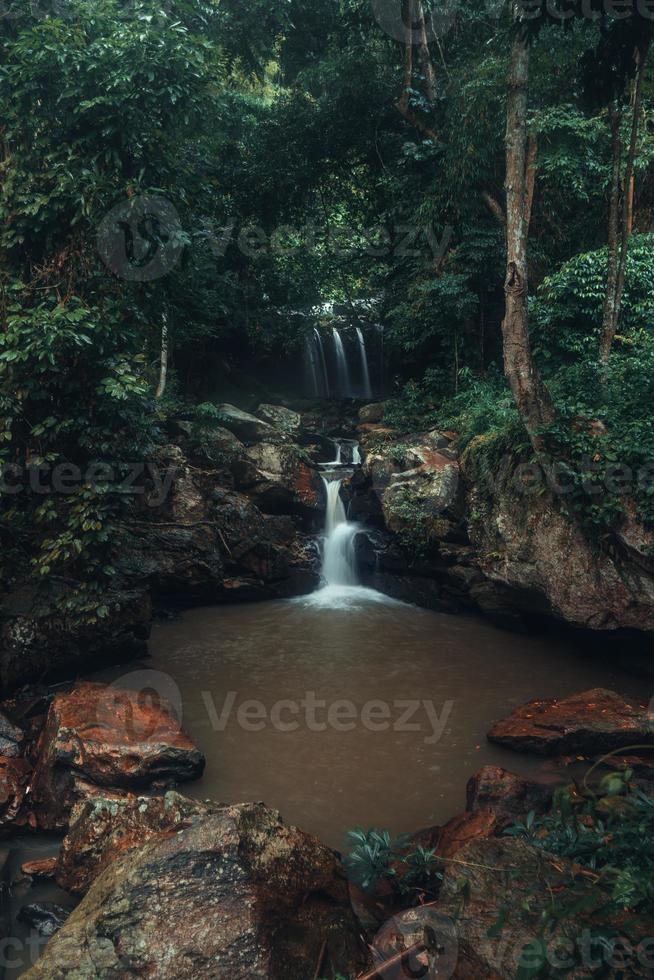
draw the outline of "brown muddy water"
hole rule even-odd
[[[464,809],[466,780],[483,764],[494,763],[526,775],[558,781],[564,777],[555,764],[491,746],[485,736],[492,723],[531,698],[564,696],[601,685],[649,701],[651,684],[580,654],[572,644],[552,639],[509,634],[475,618],[442,615],[393,601],[367,589],[336,587],[299,600],[193,610],[153,629],[150,659],[140,666],[162,673],[161,692],[179,703],[184,727],[208,757],[203,780],[183,786],[183,793],[219,801],[262,801],[280,810],[285,820],[312,832],[331,845],[342,849],[346,830],[355,826],[381,826],[400,833],[442,823]],[[136,665],[101,676],[129,687],[143,685]]]
[[[556,782],[566,778],[556,764],[492,747],[484,736],[494,721],[534,697],[564,696],[600,685],[648,701],[652,684],[583,655],[569,642],[505,633],[478,619],[443,615],[396,602],[368,589],[333,585],[302,600],[197,609],[154,627],[147,660],[99,672],[93,678],[144,691],[153,688],[175,704],[183,725],[208,758],[204,779],[180,787],[187,795],[227,802],[263,801],[280,810],[284,819],[314,833],[330,845],[343,850],[348,828],[378,826],[400,833],[443,823],[464,809],[466,780],[486,762]],[[5,950],[6,980],[20,976],[36,959],[43,941],[15,920],[11,947]],[[14,873],[22,861],[57,852],[58,839],[44,836],[7,841]],[[52,901],[68,906],[73,901],[50,882],[31,887],[15,885],[11,897],[13,917],[27,902]]]

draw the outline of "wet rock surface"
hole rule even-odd
[[[605,753],[635,745],[654,745],[654,727],[647,707],[627,701],[614,692],[602,689],[596,689],[561,700],[550,699],[533,701],[519,708],[508,717],[496,723],[487,736],[492,741],[520,752],[530,752],[545,756],[580,754],[586,756]]]
[[[52,703],[40,742],[38,759],[32,779],[31,797],[41,828],[56,829],[67,826],[70,809],[79,798],[99,792],[100,787],[130,788],[169,784],[199,777],[204,769],[204,757],[182,730],[173,709],[161,700],[151,702],[136,693],[98,684],[80,683],[70,692],[57,695]]]
[[[460,863],[446,868],[438,909],[455,921],[457,938],[457,965],[453,976],[455,980],[514,980],[522,966],[534,965],[534,956],[528,947],[537,934],[540,914],[550,901],[550,896],[569,886],[574,879],[571,867],[563,859],[551,857],[521,840],[493,837],[471,841],[456,853]],[[555,939],[544,939],[545,945],[551,944],[552,963],[557,961],[557,951],[564,937],[574,943],[583,927],[582,916],[558,932]],[[591,971],[581,968],[570,975],[577,977],[592,976]],[[590,886],[581,880],[575,884],[581,894],[588,892]]]
[[[18,916],[18,920],[37,932],[41,936],[50,938],[64,923],[70,914],[70,910],[54,903],[35,903],[21,907]]]
[[[274,980],[306,980],[314,975],[321,956],[326,968],[354,977],[366,964],[366,954],[349,901],[347,883],[336,855],[308,834],[283,824],[277,813],[257,804],[230,806],[192,804],[188,811],[178,802],[171,805],[183,818],[173,833],[164,812],[143,819],[141,831],[152,836],[103,866],[101,859],[94,865],[97,873],[84,899],[48,944],[38,964],[24,976],[32,978],[117,978],[125,975],[196,980],[204,977]],[[100,820],[107,847],[123,826],[133,835],[135,814],[118,809],[112,829],[103,815]],[[75,823],[74,832],[93,838],[94,831],[85,831],[79,821],[93,821],[93,813],[86,809]],[[153,832],[160,816],[163,821],[158,832]],[[137,809],[148,804],[137,800]]]
[[[553,795],[553,786],[525,779],[500,767],[492,766],[485,766],[470,779],[467,785],[467,811],[474,812],[485,808],[494,810],[499,818],[511,820],[516,817],[530,812],[543,813],[550,807]]]

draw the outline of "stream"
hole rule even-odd
[[[325,470],[327,509],[323,554],[323,589],[297,600],[196,609],[154,628],[150,644],[151,660],[142,666],[161,672],[161,691],[180,705],[183,726],[208,757],[204,778],[183,788],[190,795],[222,801],[262,801],[280,810],[284,818],[342,849],[348,828],[377,825],[401,833],[443,823],[465,808],[465,783],[483,764],[496,764],[522,774],[558,782],[565,778],[555,764],[488,744],[486,734],[493,722],[531,699],[566,696],[595,687],[608,687],[628,696],[642,695],[642,681],[603,662],[582,656],[571,641],[506,633],[478,618],[440,614],[402,603],[356,584],[354,541],[359,528],[348,521],[340,493],[341,471],[328,464]],[[125,686],[141,683],[136,667],[97,675]]]
[[[387,828],[397,834],[444,823],[465,809],[465,783],[482,765],[493,764],[543,780],[562,783],[567,775],[557,764],[490,745],[485,736],[492,723],[533,698],[564,697],[593,687],[608,687],[624,695],[643,698],[643,681],[584,654],[569,640],[506,633],[475,617],[439,614],[400,602],[357,584],[355,539],[361,528],[348,521],[340,492],[344,469],[340,445],[336,459],[323,467],[327,501],[321,589],[300,599],[194,609],[153,627],[149,659],[99,671],[90,678],[139,690],[152,687],[173,703],[183,727],[207,757],[203,779],[182,785],[181,792],[196,798],[227,802],[262,801],[280,811],[285,820],[319,836],[327,844],[343,850],[347,830],[356,826]],[[6,980],[18,977],[35,960],[44,940],[15,922],[16,951],[10,950]],[[22,861],[57,853],[58,838],[45,836],[8,841],[14,873]],[[50,882],[12,889],[13,916],[26,901],[54,901],[67,906],[72,900]],[[358,462],[358,446],[350,446],[351,464]]]

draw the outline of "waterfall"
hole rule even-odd
[[[352,397],[351,383],[349,369],[345,350],[341,336],[337,328],[333,326],[332,330],[334,342],[339,390],[339,394],[345,398]]]
[[[306,338],[306,349],[307,361],[311,392],[315,397],[326,398],[330,397],[330,388],[322,339],[318,329],[314,328],[313,333]]]
[[[318,329],[314,328],[313,332],[314,334],[315,346],[324,388],[323,393],[324,397],[329,398],[330,396],[330,388],[326,361],[322,338]]]
[[[334,440],[333,442],[336,450],[336,455],[335,459],[326,464],[321,465],[328,466],[342,466],[342,444],[339,442]]]
[[[313,396],[320,397],[320,389],[317,365],[316,360],[316,352],[315,347],[311,339],[307,336],[306,345],[306,359],[311,382],[310,389]]]
[[[341,480],[329,480],[323,477],[327,495],[327,506],[322,571],[322,576],[327,586],[357,586],[355,549],[355,538],[358,530],[357,525],[348,523],[344,505],[340,496]]]
[[[356,327],[356,331],[358,339],[362,366],[363,390],[363,396],[368,399],[372,399],[372,390],[368,360],[364,336],[360,327]]]
[[[362,464],[362,459],[359,444],[355,443],[352,449],[352,464],[357,466]]]

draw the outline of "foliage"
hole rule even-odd
[[[107,580],[113,575],[109,554],[112,532],[128,498],[119,491],[128,466],[143,459],[151,443],[147,414],[147,387],[141,377],[142,357],[129,331],[115,318],[76,299],[62,304],[53,296],[36,299],[21,283],[13,283],[6,311],[6,328],[0,338],[0,458],[5,474],[1,526],[3,539],[22,540],[21,554],[29,556],[35,575],[86,579],[89,594],[95,591],[90,579]],[[21,573],[11,548],[3,551],[5,581]],[[87,606],[82,594],[73,604]]]
[[[549,854],[564,857],[572,869],[570,887],[544,912],[539,935],[531,942],[534,949],[548,936],[569,923],[578,930],[580,917],[592,925],[594,941],[601,943],[610,953],[612,943],[618,936],[637,937],[640,924],[648,921],[654,911],[654,799],[633,784],[633,772],[627,768],[605,775],[596,791],[588,787],[557,790],[552,812],[539,818],[533,813],[504,832],[510,836],[521,837]],[[532,977],[550,976],[543,962],[543,967],[528,975]],[[587,883],[580,891],[579,884],[582,880]]]
[[[393,838],[388,830],[372,828],[368,830],[356,828],[347,834],[350,850],[345,860],[346,871],[353,882],[365,891],[374,892],[384,883],[399,897],[405,901],[418,892],[433,892],[443,876],[436,870],[435,851],[418,846],[411,848],[409,838],[404,836]]]

